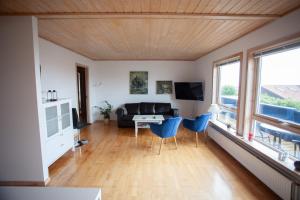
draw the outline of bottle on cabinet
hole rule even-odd
[[[47,101],[51,101],[52,97],[52,92],[53,91],[49,90],[47,92]]]
[[[47,101],[57,101],[58,99],[57,91],[55,90],[48,90],[47,95]]]
[[[52,90],[52,101],[57,101],[57,91],[56,90]]]

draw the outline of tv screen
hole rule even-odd
[[[187,100],[196,100],[203,101],[203,93],[202,82],[175,82],[175,93],[176,99]]]

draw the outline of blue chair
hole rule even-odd
[[[183,126],[188,129],[195,132],[196,134],[196,148],[198,145],[198,133],[200,132],[205,133],[205,131],[208,125],[209,120],[211,117],[212,113],[206,113],[199,116],[194,119],[184,119],[183,122]]]
[[[159,153],[160,154],[161,149],[164,139],[168,138],[173,137],[175,142],[176,148],[177,150],[177,145],[176,138],[177,130],[179,126],[181,121],[182,121],[182,117],[176,117],[172,118],[169,118],[163,121],[162,124],[157,124],[151,123],[150,126],[151,131],[156,135],[161,138],[161,142],[160,146]],[[154,137],[152,136],[151,148],[152,148],[153,142]]]

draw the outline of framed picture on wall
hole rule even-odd
[[[146,71],[131,71],[130,74],[130,79],[129,77],[130,83],[130,94],[148,94],[148,72]]]
[[[167,81],[168,80],[164,81],[156,81],[156,93],[159,94],[172,94],[173,89],[172,85],[173,87],[172,81]]]

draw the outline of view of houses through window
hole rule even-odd
[[[257,101],[256,109],[254,114],[255,121],[253,121],[253,127],[256,139],[265,144],[279,150],[288,152],[292,157],[300,158],[300,134],[295,133],[284,129],[273,126],[267,122],[268,119],[274,119],[278,122],[282,122],[293,125],[300,125],[300,51],[300,47],[286,50],[281,50],[277,52],[276,51],[265,55],[263,54],[257,57],[258,69]],[[266,119],[263,124],[256,116],[260,116]]]

